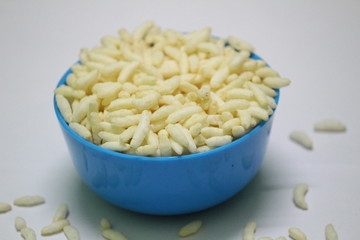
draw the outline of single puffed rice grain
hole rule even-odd
[[[15,220],[15,227],[16,231],[20,232],[22,229],[27,227],[25,219],[21,217],[16,217]]]
[[[144,145],[136,148],[135,153],[136,155],[143,156],[157,156],[158,152],[158,145]]]
[[[223,122],[222,128],[225,135],[232,135],[232,131],[233,127],[238,126],[242,125],[241,124],[241,120],[238,118],[233,118],[229,120],[224,123]]]
[[[140,40],[144,38],[147,32],[154,26],[154,22],[152,21],[148,21],[142,24],[134,30],[133,34],[132,35],[132,40],[135,42]]]
[[[262,78],[271,77],[278,77],[279,75],[274,69],[267,67],[264,67],[257,69],[255,73],[258,76]]]
[[[326,119],[328,120],[323,120],[315,123],[314,126],[314,130],[317,131],[337,132],[341,132],[346,131],[346,125],[339,121],[334,119]]]
[[[53,222],[54,222],[68,218],[67,217],[69,212],[67,204],[63,204],[65,203],[61,204],[57,207],[57,208],[53,217]]]
[[[245,226],[243,233],[243,240],[255,240],[256,224],[257,223],[253,221],[249,221],[251,222],[248,222]]]
[[[89,87],[95,84],[98,79],[99,71],[96,69],[91,71],[85,75],[81,77],[80,77],[76,80],[74,88],[77,90],[85,90]]]
[[[326,240],[338,240],[338,235],[333,225],[331,224],[327,224],[325,228],[325,232]]]
[[[229,36],[227,39],[227,40],[231,46],[237,50],[242,50],[252,52],[254,51],[254,47],[249,43],[245,41],[244,41],[232,36]]]
[[[187,148],[190,152],[191,153],[195,153],[197,148],[192,136],[189,130],[181,125],[182,124],[176,124],[183,132],[185,135],[187,142]]]
[[[26,227],[22,229],[21,230],[21,236],[22,236],[24,240],[36,240],[36,234],[34,230],[30,228]]]
[[[127,240],[127,239],[124,234],[119,231],[111,229],[105,229],[107,230],[103,230],[101,233],[104,238],[108,240]]]
[[[307,238],[305,234],[298,228],[289,228],[288,232],[291,239],[292,238],[294,240],[307,240]]]
[[[159,144],[160,156],[171,156],[172,152],[171,143],[168,137],[168,134],[166,130],[164,129],[163,129],[159,131],[158,136],[159,140]]]
[[[150,113],[148,110],[144,110],[141,115],[138,126],[135,132],[134,133],[132,140],[130,142],[130,147],[135,148],[139,147],[141,145],[149,131],[150,131]]]
[[[89,60],[96,62],[97,62],[101,63],[105,65],[113,63],[116,63],[116,60],[113,58],[109,56],[104,55],[104,54],[97,53],[94,51],[90,51],[88,55]]]
[[[266,77],[263,81],[264,84],[272,88],[281,88],[289,85],[291,81],[290,80],[286,78],[276,77]]]
[[[65,226],[70,225],[69,221],[67,219],[63,219],[52,223],[51,224],[46,226],[41,229],[41,235],[43,236],[47,236],[55,234],[61,232]]]
[[[246,131],[243,126],[233,126],[231,130],[231,133],[234,138],[240,138],[242,136],[246,133]]]
[[[134,99],[132,103],[135,108],[141,111],[144,110],[148,110],[158,105],[158,100],[159,102],[160,95],[154,92],[139,99]]]
[[[268,120],[269,118],[269,112],[263,108],[259,107],[251,107],[246,110],[247,111],[248,111],[252,117],[253,117],[263,120]]]
[[[197,106],[188,106],[190,107],[185,107],[178,110],[170,114],[166,120],[167,123],[176,123],[180,121],[181,120],[186,119],[193,115],[193,114],[202,112],[203,111],[201,107]]]
[[[262,237],[257,240],[273,240],[273,238],[269,237]]]
[[[195,125],[191,126],[189,130],[191,134],[192,137],[196,137],[197,136],[201,133],[202,127],[203,127],[201,123],[196,123]]]
[[[247,85],[249,88],[253,93],[255,98],[261,106],[267,106],[268,101],[267,99],[267,95],[259,88],[260,84],[257,84],[249,82],[248,81]]]
[[[167,132],[168,132],[172,139],[178,143],[182,146],[186,148],[188,148],[188,140],[185,134],[180,126],[181,125],[173,124],[168,124],[166,127]]]
[[[6,203],[0,202],[0,213],[3,213],[7,212],[11,210],[11,205]]]
[[[28,207],[39,205],[45,203],[45,199],[43,197],[35,195],[31,195],[33,196],[24,196],[14,200],[13,204],[17,206],[21,206]]]
[[[305,196],[308,191],[308,185],[306,184],[297,184],[294,189],[293,192],[293,200],[296,206],[301,209],[306,210],[308,209],[308,205],[306,201],[305,200]]]
[[[137,114],[135,115],[131,115],[123,117],[112,118],[111,120],[111,124],[112,123],[118,126],[118,127],[127,128],[131,126],[138,125],[140,121],[141,117],[141,114]]]
[[[118,142],[106,142],[101,145],[101,147],[114,151],[122,152],[126,151],[130,149],[130,145],[128,144],[117,141]]]
[[[297,131],[295,130],[291,132],[289,138],[290,136],[290,139],[304,147],[310,150],[313,149],[313,143],[312,139],[308,136],[308,134],[302,131]]]
[[[68,225],[63,228],[63,231],[67,239],[68,240],[80,240],[80,234],[78,230],[75,227]]]
[[[102,218],[100,222],[100,226],[102,230],[111,229],[112,227],[112,226],[109,220],[105,218]]]
[[[286,240],[286,237],[282,236],[279,237],[274,240]]]
[[[227,66],[216,71],[210,80],[210,85],[213,89],[217,89],[220,88],[227,78],[229,74],[229,69]]]
[[[226,135],[222,136],[216,136],[206,139],[205,142],[209,147],[219,147],[231,142],[232,140],[232,136]]]
[[[200,229],[202,225],[202,221],[198,220],[195,220],[185,225],[179,230],[178,235],[181,237],[188,237],[188,236],[196,234]]]
[[[170,143],[171,147],[176,154],[178,155],[182,155],[184,151],[184,147],[178,143],[178,142],[171,138],[169,138]]]
[[[117,134],[116,134],[104,131],[102,131],[98,133],[98,135],[103,142],[114,142],[119,141],[119,136],[121,135]]]
[[[56,95],[56,99],[57,105],[60,111],[60,112],[64,118],[64,120],[68,123],[70,123],[72,120],[72,115],[73,115],[70,103],[69,102],[63,95],[57,94]]]
[[[262,92],[263,90],[263,93],[269,97],[273,97],[272,98],[278,95],[276,91],[273,89],[265,85],[261,84],[257,84],[257,86]]]
[[[92,135],[90,131],[84,126],[78,123],[74,123],[74,122],[69,124],[69,127],[80,136],[85,139],[89,141],[93,140],[92,139]]]
[[[134,107],[133,104],[133,99],[131,98],[118,98],[120,99],[113,100],[106,109],[108,111],[113,111],[123,109],[132,109]]]
[[[154,112],[152,113],[150,118],[151,122],[154,122],[168,117],[168,116],[179,108],[179,106],[175,105],[166,105],[161,107]]]
[[[62,85],[53,91],[55,92],[53,93],[58,94],[62,95],[67,98],[73,98],[80,99],[84,97],[85,95],[85,91],[81,90],[76,90],[69,86],[63,85]],[[72,76],[74,75],[70,75],[68,76]],[[75,79],[74,81],[76,81]],[[70,85],[69,83],[68,85]]]
[[[87,116],[90,104],[95,103],[93,104],[97,104],[97,96],[95,95],[90,95],[92,96],[87,96],[81,99],[76,109],[73,109],[73,113],[72,120],[74,122],[79,123]]]
[[[135,71],[139,66],[139,62],[134,62],[136,61],[129,63],[123,67],[122,71],[121,71],[117,80],[117,81],[121,83],[125,83],[134,73]]]

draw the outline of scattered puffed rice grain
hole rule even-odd
[[[305,234],[298,228],[289,228],[288,232],[291,239],[292,238],[294,240],[307,240],[307,238]]]
[[[279,237],[274,240],[285,240],[287,239],[283,236]]]
[[[80,234],[78,230],[75,227],[68,225],[63,228],[63,230],[65,235],[67,239],[68,240],[80,240]]]
[[[65,219],[67,218],[68,214],[69,213],[67,204],[63,204],[65,203],[61,204],[57,207],[57,208],[55,213],[53,217],[53,222],[54,222]]]
[[[43,197],[34,195],[35,196],[25,196],[14,200],[13,204],[17,206],[21,206],[28,207],[39,205],[45,203],[45,199]]]
[[[290,136],[290,139],[304,147],[310,150],[313,149],[313,142],[311,138],[306,133],[302,131],[297,131],[295,130],[291,132],[289,138]]]
[[[102,218],[100,222],[100,226],[102,230],[111,229],[112,227],[112,226],[109,220],[105,218]]]
[[[10,211],[12,209],[10,204],[5,203],[1,202],[0,203],[0,213],[4,213]]]
[[[15,220],[15,229],[19,232],[24,228],[26,228],[27,227],[25,219],[21,217],[16,217]]]
[[[127,240],[127,238],[120,232],[116,230],[110,229],[105,229],[107,230],[103,230],[101,234],[102,234],[102,236],[108,240]]]
[[[41,229],[41,235],[43,236],[47,236],[55,234],[61,232],[65,226],[70,225],[69,221],[67,219],[63,219],[52,223],[51,224],[46,226]]]
[[[346,131],[346,125],[341,122],[337,120],[331,119],[327,119],[329,120],[323,120],[315,123],[314,126],[314,130],[316,131],[320,131],[337,132],[341,132]]]
[[[252,221],[251,221],[247,223],[244,229],[243,236],[243,240],[254,240],[255,238],[256,226],[256,222]]]
[[[308,185],[306,184],[297,184],[294,189],[293,192],[293,200],[295,204],[295,205],[301,209],[306,210],[308,209],[308,205],[306,201],[305,200],[305,196],[308,191]]]
[[[191,235],[196,234],[200,229],[202,225],[202,221],[198,220],[194,221],[193,221],[185,225],[179,230],[178,235],[181,237],[187,237]]]
[[[338,240],[338,235],[336,231],[335,230],[334,226],[331,224],[327,224],[325,228],[325,232],[326,240]]]
[[[273,238],[269,237],[262,237],[257,240],[273,240]]]
[[[24,240],[36,240],[36,235],[34,230],[30,228],[26,227],[22,229],[21,230],[21,236],[22,236]]]

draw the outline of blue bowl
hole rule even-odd
[[[269,121],[263,121],[243,137],[221,147],[205,152],[181,156],[163,157],[149,157],[130,155],[108,150],[85,140],[75,133],[64,120],[58,108],[54,97],[54,108],[75,167],[81,178],[93,191],[108,201],[123,208],[136,212],[159,215],[170,215],[190,213],[206,209],[221,203],[235,195],[251,181],[259,169],[264,157],[274,115],[270,116]],[[65,84],[67,75],[71,73],[69,69],[59,82],[58,86]],[[276,104],[279,99],[279,91],[275,98]],[[252,58],[261,59],[253,53]]]

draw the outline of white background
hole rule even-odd
[[[21,215],[38,234],[38,239],[66,239],[63,234],[47,237],[40,237],[39,230],[49,223],[58,204],[67,202],[71,212],[68,220],[79,229],[83,240],[101,239],[98,221],[103,217],[110,219],[115,228],[125,233],[131,239],[177,240],[177,229],[192,219],[202,219],[205,225],[197,235],[187,238],[195,240],[230,240],[241,239],[242,230],[247,221],[254,220],[258,225],[256,237],[286,235],[289,227],[298,227],[308,235],[308,239],[325,239],[324,230],[326,224],[333,223],[341,239],[356,240],[360,234],[360,175],[359,143],[360,129],[358,125],[360,94],[360,1],[288,1],[284,0],[268,1],[184,1],[45,1],[0,0],[0,200],[9,203],[20,196],[37,194],[46,197],[46,204],[32,208],[13,207],[11,212],[0,214],[0,240],[22,239],[14,228],[14,218]],[[132,29],[147,20],[155,20],[164,30],[169,28],[181,31],[191,31],[211,26],[215,35],[222,37],[233,35],[251,42],[256,48],[256,52],[283,76],[291,79],[293,84],[282,91],[264,164],[255,179],[239,194],[227,202],[210,210],[183,216],[163,217],[149,216],[125,211],[104,201],[81,182],[73,166],[53,110],[53,90],[63,73],[77,60],[80,48],[97,46],[102,35],[115,34],[119,28]],[[313,123],[324,118],[334,118],[345,122],[349,130],[345,133],[317,133],[313,131]],[[292,202],[292,187],[298,183],[308,183],[310,189],[307,195],[309,211],[297,209]],[[289,140],[288,135],[294,129],[306,131],[314,140],[314,151],[308,151]]]

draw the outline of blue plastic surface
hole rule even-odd
[[[226,145],[207,152],[181,156],[167,157],[146,157],[123,154],[105,149],[83,139],[72,130],[64,120],[57,106],[54,98],[55,111],[75,167],[83,181],[94,191],[102,197],[112,203],[126,209],[147,214],[166,215],[183,214],[203,210],[216,205],[230,198],[241,190],[256,174],[263,160],[274,116],[272,115],[268,121],[263,121],[246,135]],[[68,70],[57,85],[65,84],[66,76],[72,72]],[[253,59],[260,59],[257,55],[252,54]],[[275,99],[278,103],[279,92]]]

